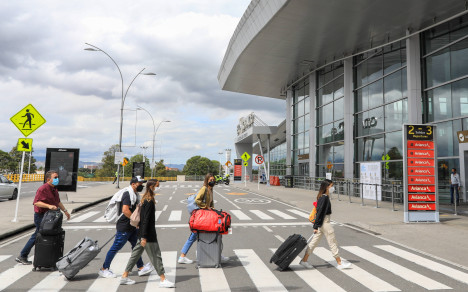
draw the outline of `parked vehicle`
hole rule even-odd
[[[18,192],[18,186],[4,176],[0,174],[0,199],[6,199],[13,200],[17,198]]]

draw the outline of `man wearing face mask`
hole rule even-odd
[[[64,206],[60,201],[58,190],[57,191],[56,187],[59,183],[58,173],[54,170],[50,170],[45,174],[45,178],[46,182],[42,186],[38,188],[33,202],[34,208],[34,222],[36,229],[24,247],[21,251],[19,256],[15,260],[20,263],[24,265],[29,265],[33,263],[27,259],[30,252],[32,248],[35,244],[36,236],[38,232],[40,225],[45,213],[49,210],[55,210],[59,209],[64,212],[68,220],[70,219],[70,215]]]
[[[138,193],[142,191],[144,186],[142,185],[147,181],[138,176],[131,178],[130,187],[127,187],[122,196],[120,207],[120,216],[116,224],[116,228],[117,230],[114,242],[107,254],[105,261],[102,267],[99,271],[99,276],[106,278],[113,278],[117,276],[110,270],[111,262],[117,253],[129,241],[133,250],[138,240],[138,232],[136,228],[130,225],[130,217],[135,210],[137,205],[140,200]],[[140,256],[137,262],[138,271],[138,275],[141,276],[147,275],[152,272],[153,268],[149,262],[145,266]]]

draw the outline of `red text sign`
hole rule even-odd
[[[409,167],[416,166],[423,166],[427,167],[431,166],[435,166],[435,163],[434,159],[424,159],[408,158],[408,165]]]
[[[433,176],[409,176],[408,179],[408,184],[424,184],[435,185],[435,177]]]
[[[419,150],[409,149],[407,155],[409,156],[407,157],[418,158],[434,158],[434,151],[432,150]]]
[[[411,140],[407,141],[407,148],[410,149],[434,149],[434,142],[432,141],[416,141]]]
[[[435,211],[436,209],[436,204],[434,203],[409,203],[408,206],[408,210],[417,211]]]
[[[409,185],[408,188],[408,192],[413,193],[435,193],[436,189],[435,186],[431,185],[425,186]]]
[[[409,167],[408,170],[409,175],[435,175],[435,168],[431,167]]]
[[[435,194],[409,194],[408,196],[408,200],[411,201],[421,201],[434,202],[436,201],[436,197]]]

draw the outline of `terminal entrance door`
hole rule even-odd
[[[299,175],[302,176],[309,176],[309,164],[308,162],[306,163],[299,163]]]

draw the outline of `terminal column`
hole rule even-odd
[[[354,58],[350,57],[344,60],[344,177],[347,179],[351,179],[354,177],[353,172],[354,167],[353,163],[354,151],[353,122],[354,106],[353,81],[353,59]]]
[[[407,38],[406,42],[407,66],[407,83],[408,105],[408,124],[422,124],[422,100],[421,71],[420,41],[420,35],[418,34]],[[409,31],[406,33],[409,34]]]
[[[292,135],[291,131],[292,119],[293,119],[291,105],[292,107],[293,101],[292,103],[293,93],[291,89],[287,91],[286,98],[286,147],[287,145],[286,154],[286,175],[290,175],[292,174],[291,167],[291,147],[292,142],[291,135]]]

